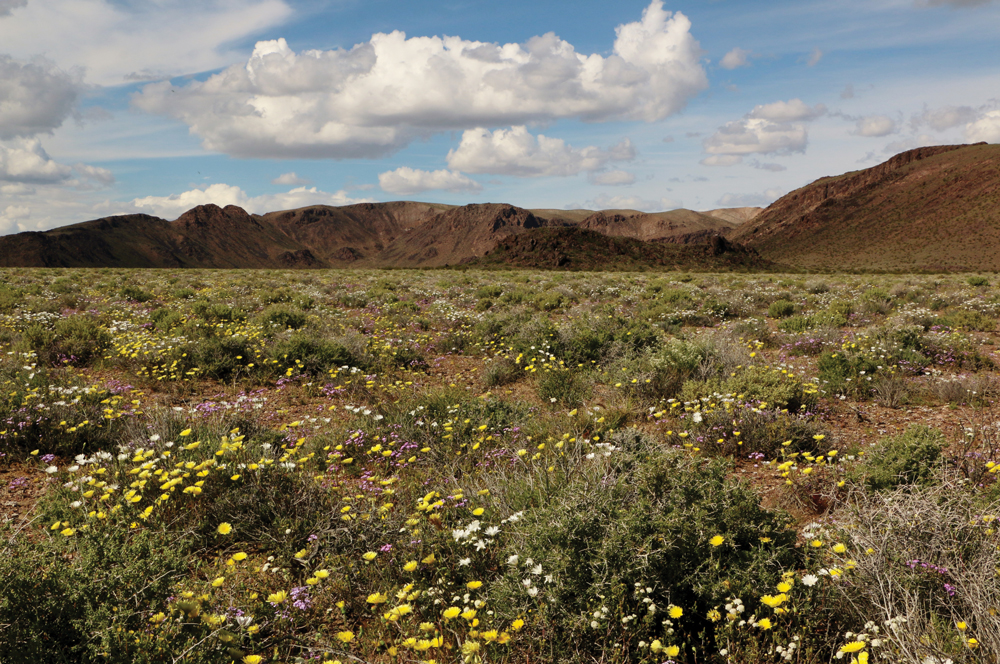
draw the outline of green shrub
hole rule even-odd
[[[523,367],[514,363],[513,359],[505,358],[499,358],[485,365],[481,378],[484,387],[489,388],[499,387],[513,383],[520,379],[525,373]]]
[[[276,361],[279,369],[283,370],[296,364],[299,371],[312,375],[320,375],[332,368],[351,366],[361,368],[367,364],[366,358],[358,357],[343,345],[334,341],[320,339],[303,334],[296,334],[288,338],[278,341],[269,351],[270,358]]]
[[[981,276],[969,276],[966,281],[968,285],[974,287],[978,287],[989,286],[990,282],[988,278]]]
[[[190,299],[194,297],[196,293],[193,289],[189,288],[178,288],[173,293],[173,297],[177,299]]]
[[[476,291],[476,297],[480,299],[489,299],[494,300],[502,295],[504,290],[502,286],[498,284],[490,284],[479,287]]]
[[[271,306],[264,310],[261,315],[261,319],[266,326],[274,328],[285,329],[298,329],[305,326],[307,318],[301,311],[297,311],[290,308],[280,306]]]
[[[577,371],[568,369],[554,369],[542,372],[538,377],[537,392],[540,399],[545,403],[556,404],[569,408],[580,406],[589,395],[588,386]]]
[[[960,309],[938,319],[938,323],[956,329],[960,329],[968,331],[991,332],[995,331],[997,327],[997,320],[993,317],[987,315],[977,311],[965,309]]]
[[[681,394],[683,401],[692,401],[711,396],[716,393],[736,395],[741,401],[752,402],[762,402],[770,409],[787,409],[792,413],[816,402],[815,395],[807,391],[804,384],[775,368],[752,365],[737,370],[734,375],[723,380],[715,379],[704,381],[690,381],[684,384]]]
[[[795,304],[787,300],[777,300],[768,306],[768,315],[772,318],[786,318],[794,313],[795,309]]]
[[[0,286],[0,312],[4,313],[8,313],[19,307],[23,302],[23,295],[16,290],[6,287]]]
[[[799,314],[790,316],[779,322],[778,325],[779,330],[789,333],[801,333],[813,328],[814,324],[813,317]]]
[[[866,454],[864,461],[854,468],[849,475],[852,481],[870,491],[881,492],[890,491],[905,485],[918,485],[927,486],[938,482],[945,436],[938,430],[924,425],[912,425],[903,433],[883,440],[881,444]]]
[[[539,310],[549,312],[568,307],[571,303],[571,299],[565,295],[557,291],[545,291],[535,296],[533,302],[534,306]]]
[[[550,653],[561,653],[560,661],[598,661],[606,656],[613,633],[615,653],[639,652],[638,641],[660,639],[665,643],[683,643],[698,633],[707,652],[714,652],[713,626],[706,614],[733,596],[758,597],[762,588],[774,587],[783,569],[794,569],[800,562],[788,516],[761,508],[759,497],[747,484],[728,479],[733,466],[722,460],[705,461],[666,449],[632,429],[613,434],[610,441],[619,449],[607,461],[586,466],[547,504],[532,508],[517,527],[516,542],[504,554],[539,562],[552,581],[543,585],[543,600],[534,605],[537,617],[550,627],[548,643],[535,645],[540,653],[528,659],[550,661]],[[496,593],[500,602],[526,614],[529,605],[516,567],[498,585]],[[672,632],[663,625],[668,606],[683,607],[683,616],[673,620]],[[630,614],[637,618],[625,630],[616,622]],[[713,547],[709,540],[718,534],[724,541]],[[752,600],[747,602],[748,615],[758,608]]]
[[[840,316],[847,320],[854,311],[854,307],[852,303],[848,301],[835,301],[829,305],[827,310],[832,314]]]
[[[120,296],[127,300],[141,303],[146,302],[152,299],[153,295],[137,286],[129,284],[123,287],[120,291]]]

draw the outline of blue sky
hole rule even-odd
[[[664,210],[763,205],[819,177],[872,166],[907,148],[984,140],[1000,144],[1000,2],[988,0],[692,1],[401,2],[392,0],[0,0],[0,233],[40,230],[114,214],[141,212],[171,219],[200,203],[238,204],[255,213],[311,205],[408,199],[454,203],[501,201],[525,207]]]

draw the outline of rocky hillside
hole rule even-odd
[[[765,259],[809,269],[842,269],[910,271],[975,271],[1000,269],[1000,145],[981,144],[926,147],[904,152],[875,167],[834,177],[822,178],[779,199],[729,237],[734,241],[755,248]]]

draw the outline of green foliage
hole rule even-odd
[[[778,325],[779,330],[790,333],[802,333],[814,327],[813,317],[799,314],[790,316],[779,322]]]
[[[989,286],[990,282],[989,279],[983,276],[969,276],[966,281],[969,286],[976,287],[980,287]]]
[[[563,407],[572,408],[580,406],[589,395],[589,389],[579,372],[569,369],[553,369],[545,371],[539,375],[537,385],[538,396],[545,403],[557,403]]]
[[[580,473],[547,504],[529,511],[510,553],[539,562],[554,581],[545,586],[546,600],[538,604],[539,617],[552,627],[550,649],[561,654],[560,661],[584,661],[600,657],[609,634],[620,640],[614,649],[626,659],[638,659],[638,641],[660,639],[665,643],[682,643],[696,634],[704,635],[703,647],[711,651],[711,624],[705,615],[733,595],[751,596],[777,582],[781,570],[799,562],[787,516],[761,508],[759,496],[745,484],[728,479],[732,466],[723,460],[705,461],[662,448],[632,429],[613,435],[612,442],[621,449],[606,463]],[[523,596],[519,575],[509,573],[498,593]],[[674,620],[674,633],[668,637],[663,622],[670,604],[683,608],[683,617]],[[621,629],[617,616],[637,615],[627,631]],[[723,544],[713,547],[709,541],[715,534],[723,537]],[[614,611],[610,621],[601,607]],[[648,609],[650,601],[658,610]]]
[[[690,381],[684,384],[681,395],[685,401],[692,401],[718,393],[735,395],[742,401],[762,402],[769,408],[785,409],[794,412],[815,402],[815,395],[807,392],[803,384],[793,377],[789,377],[779,370],[756,365],[750,365],[737,370],[734,375],[723,380],[715,379],[704,381]]]
[[[768,308],[768,316],[772,318],[786,318],[794,313],[795,309],[794,303],[787,300],[778,300],[771,303]]]
[[[280,340],[272,346],[269,352],[270,358],[275,361],[278,368],[283,370],[288,367],[296,366],[296,371],[315,376],[323,374],[333,368],[348,366],[361,368],[368,365],[368,359],[357,355],[342,344],[335,341],[318,338],[307,334],[299,333],[285,339]]]
[[[881,492],[890,491],[905,485],[919,485],[926,486],[939,481],[939,472],[944,444],[944,436],[939,430],[923,425],[912,425],[903,433],[883,440],[879,446],[869,452],[862,463],[855,467],[850,474],[851,480],[871,491]]]
[[[298,329],[306,325],[306,316],[300,311],[294,310],[288,307],[277,305],[273,305],[262,311],[261,318],[263,323],[269,327],[283,329]]]
[[[129,284],[123,287],[120,291],[121,297],[127,300],[140,303],[149,301],[153,298],[152,294],[135,285]]]

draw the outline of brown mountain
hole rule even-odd
[[[629,210],[597,212],[586,210],[533,212],[505,204],[481,204],[458,206],[410,202],[356,204],[342,207],[314,206],[253,216],[237,206],[204,205],[191,209],[173,222],[146,215],[124,215],[95,220],[40,233],[24,233],[0,238],[0,266],[263,268],[311,267],[431,267],[464,264],[483,256],[505,238],[543,227],[571,227],[576,225],[608,235],[661,242],[704,243],[731,230],[734,224],[687,210],[650,214]]]
[[[503,237],[486,255],[471,262],[473,266],[487,268],[506,268],[515,267],[541,269],[595,270],[603,271],[614,270],[676,269],[681,270],[757,270],[772,268],[773,264],[763,259],[754,251],[731,243],[717,234],[709,242],[700,244],[662,243],[647,242],[628,237],[616,237],[580,227],[542,227]]]
[[[844,269],[910,271],[975,271],[1000,269],[1000,145],[979,144],[926,147],[904,152],[873,168],[822,178],[779,199],[750,221],[740,226],[729,239],[756,249],[766,259],[811,269]]]
[[[669,242],[685,244],[692,242],[705,243],[712,235],[727,235],[739,224],[686,209],[679,209],[666,212],[654,213],[645,213],[629,210],[611,210],[597,212],[579,222],[579,227],[599,232],[606,235],[632,238],[647,242]]]

